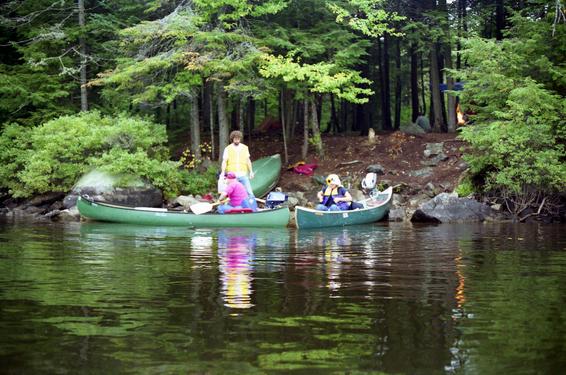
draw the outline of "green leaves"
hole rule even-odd
[[[292,57],[273,56],[265,53],[262,58],[264,62],[260,69],[260,73],[267,78],[279,78],[286,82],[293,82],[303,89],[315,93],[331,93],[350,102],[361,103],[367,102],[367,96],[371,95],[372,91],[368,88],[358,87],[358,85],[368,85],[372,82],[364,78],[356,71],[345,69],[339,69],[333,64],[326,63],[308,64],[301,64],[294,61]]]
[[[485,181],[484,191],[502,189],[518,195],[527,188],[550,193],[563,191],[566,178],[566,155],[564,145],[566,141],[566,105],[560,92],[564,92],[566,77],[554,50],[548,47],[553,45],[560,49],[558,37],[564,41],[564,32],[552,38],[549,20],[526,18],[516,15],[512,18],[514,23],[507,39],[498,42],[477,37],[463,40],[463,60],[467,61],[468,66],[460,72],[451,72],[465,84],[465,90],[460,93],[464,109],[475,113],[472,117],[474,124],[463,129],[461,137],[471,144],[473,150],[466,158],[470,165],[472,173]]]
[[[525,86],[510,91],[504,108],[494,113],[495,121],[464,128],[461,137],[472,145],[474,151],[465,158],[470,164],[472,173],[484,176],[486,181],[485,191],[502,187],[517,193],[526,185],[534,186],[544,191],[562,191],[566,178],[566,153],[557,131],[563,132],[565,127],[563,119],[566,113],[559,97],[550,93],[532,81]]]
[[[394,36],[402,35],[391,26],[393,22],[404,20],[406,18],[393,12],[387,12],[382,6],[383,1],[369,0],[347,0],[348,9],[340,6],[334,3],[329,3],[328,7],[336,16],[336,22],[341,23],[345,23],[352,29],[357,30],[370,37],[379,37],[386,32]]]
[[[165,127],[142,119],[123,116],[105,117],[97,112],[84,112],[74,116],[64,116],[32,129],[28,129],[15,125],[8,126],[0,138],[0,186],[8,188],[14,197],[28,197],[34,194],[56,191],[66,192],[70,190],[80,176],[94,167],[120,175],[133,175],[146,178],[167,195],[175,195],[183,189],[183,178],[179,169],[179,163],[168,161],[168,152],[164,145],[167,140]]]

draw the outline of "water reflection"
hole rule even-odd
[[[0,362],[9,373],[124,373],[324,373],[483,374],[506,373],[560,373],[566,365],[564,304],[566,293],[566,239],[563,228],[489,225],[419,226],[388,224],[304,231],[281,229],[204,229],[147,227],[93,223],[78,225],[0,226]]]
[[[317,231],[312,234],[315,236],[315,243],[317,248],[321,249],[319,258],[323,269],[323,274],[325,278],[325,284],[329,291],[330,297],[334,297],[338,296],[335,292],[339,290],[341,286],[340,274],[344,263],[350,261],[345,254],[349,254],[351,250],[352,240],[347,229],[340,228],[332,231]]]
[[[346,295],[350,296],[354,294],[363,298],[374,298],[382,294],[383,290],[391,287],[389,280],[389,270],[394,252],[394,243],[392,239],[392,232],[387,226],[361,225],[360,226],[340,228],[329,228],[310,230],[303,230],[295,232],[294,245],[297,249],[293,262],[304,268],[311,274],[314,264],[320,271],[319,286],[324,287],[332,298],[340,298]],[[311,279],[309,283],[315,281]]]
[[[222,294],[225,305],[231,308],[244,309],[252,307],[251,299],[253,275],[253,257],[257,239],[255,233],[251,232],[246,233],[241,229],[236,228],[234,229],[226,229],[218,231],[218,251],[220,275],[222,286]]]

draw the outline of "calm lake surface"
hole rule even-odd
[[[133,373],[138,374],[372,373],[401,374],[564,374],[566,370],[566,226],[494,224],[416,226],[389,223],[324,230],[262,229],[197,229],[145,227],[96,223],[50,224],[19,224],[0,222],[0,373],[19,374]]]

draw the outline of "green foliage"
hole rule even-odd
[[[551,93],[540,85],[527,78],[523,86],[515,88],[508,93],[507,99],[500,108],[492,112],[493,120],[464,128],[461,137],[473,146],[472,153],[465,156],[465,160],[470,164],[471,172],[484,178],[485,182],[484,190],[503,188],[518,193],[525,186],[532,186],[544,191],[563,191],[566,178],[566,154],[564,144],[566,129],[566,104],[560,97]]]
[[[322,141],[320,133],[315,136],[309,137],[308,140],[309,144],[314,146],[318,146],[322,144]]]
[[[14,66],[0,65],[0,109],[0,123],[9,122],[15,122],[28,125],[36,125],[63,114],[70,114],[70,102],[64,99],[68,96],[72,86],[64,81],[61,76],[51,74],[43,68],[31,68],[27,66]]]
[[[122,31],[123,42],[120,58],[116,67],[112,70],[101,75],[93,84],[105,85],[104,96],[110,101],[115,100],[115,90],[129,93],[132,104],[138,104],[170,102],[177,98],[191,96],[202,84],[204,78],[226,82],[226,91],[230,94],[242,97],[260,95],[262,81],[255,68],[260,54],[254,39],[242,26],[242,20],[278,12],[286,6],[287,2],[282,0],[248,1],[221,0],[205,1],[200,0],[178,5],[175,9],[161,9],[167,12],[165,16],[151,21],[145,21]],[[155,1],[150,4],[153,10],[168,6],[167,2]]]
[[[221,23],[222,27],[226,29],[230,29],[237,26],[238,22],[242,19],[251,16],[257,17],[263,15],[276,13],[287,6],[287,1],[283,0],[244,1],[238,0],[193,0],[198,9],[204,21],[210,23],[217,22]]]
[[[147,179],[155,186],[162,189],[166,195],[174,195],[183,189],[182,175],[179,170],[180,164],[168,161],[168,152],[164,145],[167,140],[164,126],[154,124],[146,120],[126,117],[122,115],[115,117],[103,117],[99,112],[86,112],[73,116],[63,116],[32,129],[28,129],[15,125],[8,126],[0,137],[0,186],[7,188],[14,197],[28,197],[34,194],[56,191],[69,191],[80,176],[94,167],[116,174],[141,176]]]
[[[334,64],[323,63],[311,64],[301,64],[294,61],[292,57],[274,56],[266,53],[263,57],[264,63],[260,69],[260,73],[267,78],[279,78],[286,82],[295,82],[314,93],[331,93],[350,102],[359,103],[364,103],[368,101],[367,97],[373,93],[371,89],[357,86],[360,85],[368,85],[372,82],[362,77],[357,71],[337,68]]]
[[[207,193],[216,191],[218,178],[217,175],[219,170],[217,166],[214,165],[209,167],[203,172],[196,170],[187,171],[185,170],[182,174],[184,191],[190,192],[192,194],[198,194],[202,195]]]
[[[467,178],[460,182],[460,184],[456,187],[455,191],[458,195],[460,197],[467,197],[475,193],[473,184],[470,180],[470,179]]]
[[[458,73],[454,72],[456,77],[465,82],[465,89],[461,94],[464,109],[474,111],[474,125],[464,128],[461,137],[472,145],[472,152],[465,157],[476,181],[485,181],[485,185],[478,187],[485,191],[501,189],[519,195],[526,187],[545,192],[564,191],[566,176],[566,103],[561,95],[566,88],[566,72],[563,67],[563,62],[549,46],[562,49],[566,36],[564,25],[559,25],[558,32],[553,36],[550,20],[523,18],[517,15],[513,18],[514,26],[509,33],[511,37],[499,42],[478,38],[471,38],[464,41],[463,59],[470,65]]]
[[[22,170],[28,153],[26,151],[31,148],[30,130],[20,125],[14,124],[9,124],[4,129],[0,138],[0,187],[9,188],[13,191],[25,190],[25,186],[15,175]]]
[[[354,30],[357,30],[370,37],[379,37],[387,32],[392,35],[397,36],[401,35],[390,25],[394,22],[402,20],[406,18],[391,12],[387,12],[383,7],[383,1],[369,0],[347,0],[348,9],[332,2],[327,5],[336,16],[336,22],[341,23],[345,23]]]
[[[79,27],[77,13],[77,1],[61,0],[56,2],[39,0],[19,0],[1,3],[0,8],[2,15],[0,19],[0,42],[3,46],[3,55],[0,59],[5,65],[0,65],[0,117],[0,123],[13,122],[30,125],[38,125],[59,116],[76,112],[80,105],[79,84],[80,61],[84,59],[87,65],[87,79],[95,76],[98,72],[108,70],[114,62],[116,55],[116,37],[118,30],[139,21],[137,15],[143,15],[142,11],[146,4],[130,0],[120,0],[96,2],[96,6],[89,6],[86,1],[85,27]],[[96,108],[98,96],[89,88],[89,108]],[[87,47],[87,55],[82,55],[79,40],[84,41]]]

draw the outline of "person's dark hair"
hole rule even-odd
[[[235,137],[240,138],[240,140],[243,140],[243,136],[242,132],[241,132],[237,130],[231,132],[229,137],[231,142],[232,142]]]

